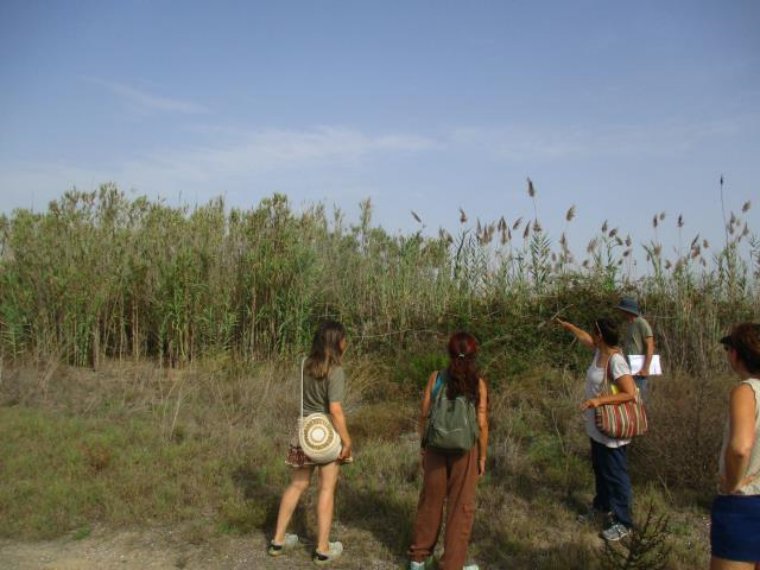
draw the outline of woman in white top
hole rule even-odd
[[[719,494],[714,501],[711,513],[711,570],[760,570],[760,324],[744,323],[734,327],[729,335],[722,338],[721,342],[725,348],[728,362],[740,381],[731,390],[729,401],[729,412],[719,459]]]
[[[635,399],[636,389],[627,361],[618,347],[619,337],[616,323],[608,319],[597,319],[594,323],[593,333],[589,333],[568,322],[557,319],[557,323],[576,337],[580,343],[594,351],[594,356],[586,374],[585,400],[580,404],[585,416],[585,428],[591,444],[592,465],[595,477],[595,493],[591,513],[606,515],[608,523],[600,535],[606,540],[616,541],[630,534],[633,524],[631,513],[632,487],[628,472],[627,451],[628,439],[611,439],[596,428],[594,408],[611,403],[622,403]],[[609,372],[609,383],[613,388],[613,394],[603,394],[604,379]]]

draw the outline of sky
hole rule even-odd
[[[460,206],[472,222],[536,217],[554,241],[565,231],[574,250],[581,250],[605,220],[639,245],[656,237],[673,250],[678,242],[677,217],[682,215],[681,241],[690,241],[695,234],[722,242],[724,215],[754,201],[745,217],[752,231],[760,232],[760,3],[754,0],[530,1],[219,1],[1,0],[0,11],[0,212],[27,207],[39,212],[68,189],[91,190],[112,181],[128,194],[193,206],[223,195],[227,206],[249,209],[275,192],[287,194],[296,211],[318,202],[341,208],[349,221],[358,219],[358,203],[369,197],[374,205],[373,222],[391,232],[436,234],[440,226],[458,232]],[[655,235],[651,217],[660,211],[668,214]],[[528,177],[536,188],[535,205],[526,193]],[[567,225],[564,213],[575,205],[577,218]]]

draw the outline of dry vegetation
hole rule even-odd
[[[459,236],[391,236],[371,225],[371,205],[365,202],[359,223],[347,226],[338,211],[330,218],[320,205],[296,216],[283,196],[272,196],[252,211],[226,210],[219,200],[189,212],[138,199],[133,201],[107,185],[95,194],[69,193],[43,213],[20,211],[0,219],[0,474],[0,536],[16,539],[87,534],[96,523],[117,527],[178,524],[188,542],[272,529],[280,491],[289,476],[281,459],[297,409],[296,353],[304,351],[315,323],[323,316],[339,317],[349,327],[352,342],[346,365],[350,377],[349,424],[356,440],[357,462],[345,469],[335,518],[349,549],[392,567],[403,562],[419,485],[418,447],[413,431],[420,388],[429,371],[442,364],[441,342],[452,329],[468,328],[483,341],[481,364],[491,387],[492,440],[488,475],[481,484],[471,553],[485,568],[636,568],[644,553],[605,553],[593,527],[577,525],[575,514],[591,500],[592,478],[578,408],[588,355],[546,322],[557,313],[584,325],[625,291],[638,296],[654,326],[668,375],[654,380],[651,409],[652,431],[631,446],[637,519],[650,522],[640,541],[670,570],[704,567],[708,551],[706,518],[713,489],[726,390],[731,381],[715,341],[729,323],[758,316],[758,241],[736,212],[727,222],[725,247],[708,257],[708,245],[696,239],[678,259],[664,259],[656,231],[667,218],[658,213],[653,220],[654,237],[646,246],[651,276],[632,281],[629,268],[633,244],[605,222],[583,260],[575,260],[564,233],[555,245],[535,219],[470,224],[464,211]],[[310,534],[315,520],[306,504],[299,533]]]

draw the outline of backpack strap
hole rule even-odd
[[[443,371],[439,371],[437,375],[436,380],[432,389],[431,396],[431,400],[435,400],[439,390],[443,387],[444,383],[442,372]]]

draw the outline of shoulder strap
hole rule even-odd
[[[606,392],[611,393],[611,384],[617,382],[612,376],[611,362],[613,357],[620,353],[616,351],[609,355],[606,367],[604,379],[605,389]]]
[[[619,355],[625,359],[622,353],[618,351],[614,351],[609,357],[605,371],[604,384],[603,392],[608,394],[612,394],[612,388],[611,384],[618,382],[612,376],[611,362],[614,355]],[[639,401],[640,393],[639,388],[634,384],[634,394],[637,402]]]
[[[438,393],[442,387],[444,383],[442,376],[441,371],[439,371],[436,378],[432,391],[432,399],[435,400],[437,396]]]
[[[308,357],[304,357],[301,362],[301,401],[300,416],[303,420],[304,412],[304,373],[305,363]]]

